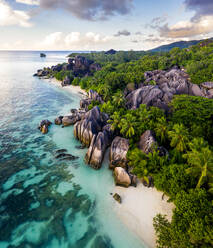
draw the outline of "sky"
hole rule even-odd
[[[202,39],[213,37],[213,0],[107,0],[0,0],[0,50],[72,50],[80,51],[107,50],[112,48],[118,50],[147,50],[162,45],[181,40],[187,40]]]

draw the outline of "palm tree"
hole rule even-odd
[[[125,103],[125,100],[122,92],[120,91],[119,91],[111,98],[113,99],[113,103],[114,105],[119,107],[123,107]]]
[[[168,130],[167,123],[165,117],[162,117],[157,119],[157,123],[155,128],[155,132],[157,137],[160,137],[160,139],[162,143],[165,142],[165,141],[167,137]]]
[[[170,147],[175,147],[177,151],[182,152],[186,150],[187,148],[187,144],[189,140],[188,138],[189,138],[188,130],[186,128],[183,124],[174,124],[172,131],[168,131],[168,135],[171,140],[170,145],[172,146]]]
[[[136,117],[131,114],[132,113],[128,113],[124,116],[125,117],[121,119],[119,126],[121,134],[123,134],[125,137],[130,138],[135,135],[135,131]]]
[[[146,154],[143,153],[140,149],[136,148],[128,152],[127,156],[128,160],[128,165],[131,167],[133,167],[133,173],[134,173],[140,178],[142,178],[146,180],[148,175],[147,164],[147,159]]]
[[[118,128],[119,128],[121,120],[121,116],[120,116],[119,112],[114,112],[114,113],[111,117],[111,119],[107,122],[111,123],[111,129],[114,130]]]
[[[187,159],[189,165],[191,165],[192,166],[185,171],[189,174],[195,175],[194,176],[199,178],[196,188],[200,188],[205,182],[209,182],[210,184],[210,190],[212,190],[212,186],[213,186],[211,181],[213,176],[213,153],[209,148],[207,145],[206,147],[202,147],[200,151],[193,149],[193,150],[186,153],[183,157]]]

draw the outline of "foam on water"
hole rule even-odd
[[[37,128],[38,123],[44,118],[53,121],[56,116],[67,113],[72,108],[78,108],[80,96],[66,92],[51,84],[32,77],[36,70],[45,66],[56,64],[64,61],[62,54],[49,54],[46,59],[39,58],[39,53],[28,53],[3,54],[0,58],[0,79],[0,115],[4,118],[0,119],[0,208],[0,247],[49,248],[85,248],[89,247],[140,248],[146,246],[121,223],[113,210],[113,206],[116,204],[111,195],[114,186],[112,172],[108,170],[107,155],[101,170],[97,171],[85,165],[84,160],[86,149],[75,149],[79,142],[73,137],[73,127],[60,128],[60,126],[52,125],[47,135],[42,135]],[[67,149],[69,153],[80,158],[76,160],[66,162],[55,159],[55,154],[58,149]],[[13,57],[17,56],[19,64]]]

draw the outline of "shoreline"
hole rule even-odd
[[[153,225],[153,218],[158,214],[166,215],[170,221],[172,217],[172,211],[176,206],[172,203],[167,203],[168,198],[165,194],[163,201],[162,196],[163,192],[157,191],[156,188],[148,188],[144,186],[141,182],[138,182],[137,187],[130,186],[129,188],[126,188],[114,185],[113,194],[118,193],[122,199],[122,203],[120,204],[113,200],[112,205],[113,209],[115,213],[123,224],[132,232],[149,248],[156,248],[156,238],[155,231]],[[79,87],[81,86],[76,86],[70,85],[62,87],[60,81],[54,78],[44,80],[52,84],[73,94],[77,94],[83,97],[87,96],[87,92]]]
[[[171,222],[172,215],[172,211],[176,206],[172,203],[168,203],[167,201],[169,198],[165,195],[162,201],[162,196],[163,192],[157,191],[156,188],[147,188],[140,182],[136,187],[122,188],[124,187],[115,186],[113,194],[117,193],[121,196],[122,202],[121,204],[116,202],[113,207],[118,216],[123,224],[124,224],[133,232],[150,248],[156,247],[156,238],[155,231],[153,225],[153,218],[158,214],[167,215],[167,219]]]
[[[44,80],[52,84],[53,84],[58,87],[67,91],[71,93],[77,94],[83,97],[83,96],[87,96],[87,92],[84,90],[80,88],[80,86],[69,85],[65,86],[62,87],[61,85],[61,81],[60,81],[55,78],[47,78],[49,79],[41,78]]]

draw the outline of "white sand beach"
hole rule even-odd
[[[153,218],[159,213],[164,214],[162,215],[167,215],[168,219],[171,220],[172,214],[172,209],[175,207],[173,203],[167,203],[168,197],[164,195],[164,200],[162,200],[162,196],[163,192],[159,192],[154,188],[148,188],[143,186],[142,183],[139,183],[136,188],[134,187],[125,188],[116,186],[114,192],[119,194],[123,200],[121,204],[115,202],[114,207],[115,210],[123,223],[132,231],[143,240],[148,247],[153,248],[156,246],[156,238],[155,231],[153,225]]]
[[[50,78],[52,79],[44,79],[51,83],[57,86],[58,87],[63,88],[63,89],[75,94],[78,94],[86,96],[87,94],[88,93],[84,90],[80,88],[80,86],[69,85],[62,87],[61,85],[61,81],[58,80],[54,78]]]

